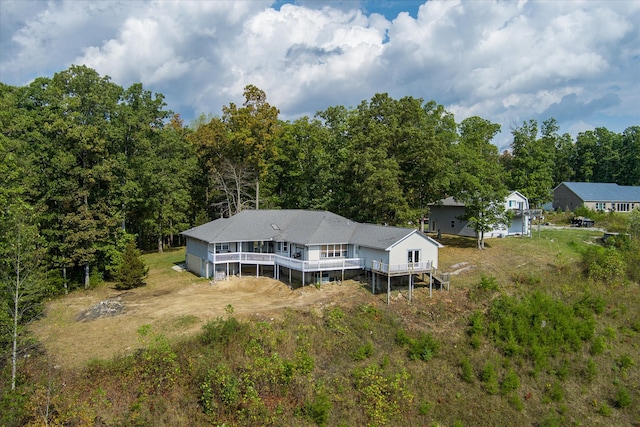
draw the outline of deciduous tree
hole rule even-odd
[[[504,200],[507,194],[507,190],[503,182],[504,174],[499,158],[498,148],[491,142],[501,127],[479,117],[475,116],[463,120],[459,127],[460,137],[459,142],[456,146],[456,157],[457,173],[454,195],[455,199],[465,204],[465,215],[462,219],[468,221],[476,233],[478,249],[484,249],[484,233],[499,225],[507,224],[509,220],[504,209]]]

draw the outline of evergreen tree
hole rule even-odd
[[[125,290],[143,286],[146,284],[144,280],[146,279],[148,272],[148,268],[140,257],[140,252],[136,246],[135,241],[131,241],[126,247],[122,257],[122,261],[116,273],[116,289]]]

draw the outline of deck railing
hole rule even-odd
[[[364,268],[364,260],[360,258],[341,258],[325,259],[313,261],[304,260],[268,253],[240,252],[218,253],[214,254],[209,252],[209,261],[213,263],[230,263],[235,262],[268,265],[277,265],[299,271],[309,272],[318,271],[356,269]]]
[[[248,263],[273,265],[275,254],[269,253],[241,252],[218,253],[214,254],[210,252],[209,255],[209,261],[216,263],[239,262],[246,262]]]
[[[324,259],[312,261],[288,257],[270,253],[240,252],[218,253],[214,254],[209,252],[209,261],[216,264],[221,263],[231,263],[235,262],[266,265],[276,265],[300,271],[309,272],[334,270],[365,269],[364,260],[360,258],[338,258]],[[390,275],[399,275],[413,273],[419,273],[431,271],[433,265],[431,261],[397,264],[390,264],[374,260],[372,263],[372,271]]]
[[[372,263],[372,270],[381,273],[391,275],[397,275],[413,273],[420,273],[424,272],[431,271],[433,265],[432,261],[414,262],[410,263],[394,264],[383,263],[382,261],[378,261],[374,260]]]
[[[309,272],[316,271],[336,270],[357,269],[364,268],[363,260],[359,258],[347,258],[325,259],[312,261],[306,260],[302,260],[276,255],[275,261],[277,265],[299,271]]]

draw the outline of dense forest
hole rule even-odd
[[[265,92],[252,85],[245,87],[243,105],[227,104],[218,115],[203,115],[186,125],[178,114],[168,110],[162,94],[153,94],[138,83],[125,89],[88,67],[74,66],[51,77],[42,77],[21,88],[0,83],[0,268],[4,299],[10,309],[0,311],[0,345],[16,358],[19,327],[37,316],[43,299],[116,278],[126,248],[160,251],[167,247],[181,245],[180,231],[246,209],[325,209],[360,222],[412,225],[427,213],[428,205],[450,195],[467,204],[469,217],[479,230],[501,220],[501,213],[492,209],[511,190],[520,190],[537,208],[550,201],[553,187],[563,181],[614,182],[623,185],[640,185],[640,126],[631,126],[620,134],[601,128],[580,133],[575,139],[570,134],[560,134],[557,120],[550,118],[541,123],[531,119],[510,130],[513,143],[502,153],[493,141],[501,126],[477,116],[459,121],[439,103],[408,96],[398,100],[380,93],[352,108],[337,105],[293,121],[280,120],[278,108],[269,104]]]
[[[180,230],[246,209],[263,208],[326,209],[360,222],[399,224],[415,223],[426,211],[428,204],[452,195],[481,210],[504,195],[506,189],[517,189],[527,196],[535,207],[551,200],[551,188],[563,181],[615,182],[624,185],[640,185],[640,126],[631,126],[620,135],[603,128],[579,134],[575,140],[568,134],[561,135],[553,117],[540,124],[532,119],[511,130],[513,141],[509,150],[500,154],[492,140],[501,127],[477,116],[459,122],[440,104],[408,96],[398,100],[381,93],[353,108],[334,106],[294,121],[281,121],[277,107],[268,104],[266,94],[254,85],[245,88],[243,105],[226,105],[219,116],[202,116],[186,127],[179,115],[167,110],[162,94],[152,94],[139,83],[125,89],[86,66],[74,66],[49,78],[38,78],[26,87],[0,86],[0,162],[0,221],[3,225],[1,250],[7,252],[20,227],[33,227],[53,292],[90,284],[92,278],[111,277],[127,242],[134,238],[139,247],[145,250],[178,244]]]

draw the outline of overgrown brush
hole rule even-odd
[[[532,361],[538,368],[547,366],[549,358],[568,351],[574,352],[578,350],[594,336],[595,324],[593,312],[588,312],[581,304],[579,310],[548,295],[540,292],[534,292],[519,299],[510,296],[504,295],[494,300],[487,316],[488,325],[486,334],[507,357],[525,357]],[[478,334],[478,326],[468,328],[472,336]],[[478,317],[473,321],[478,324]]]

